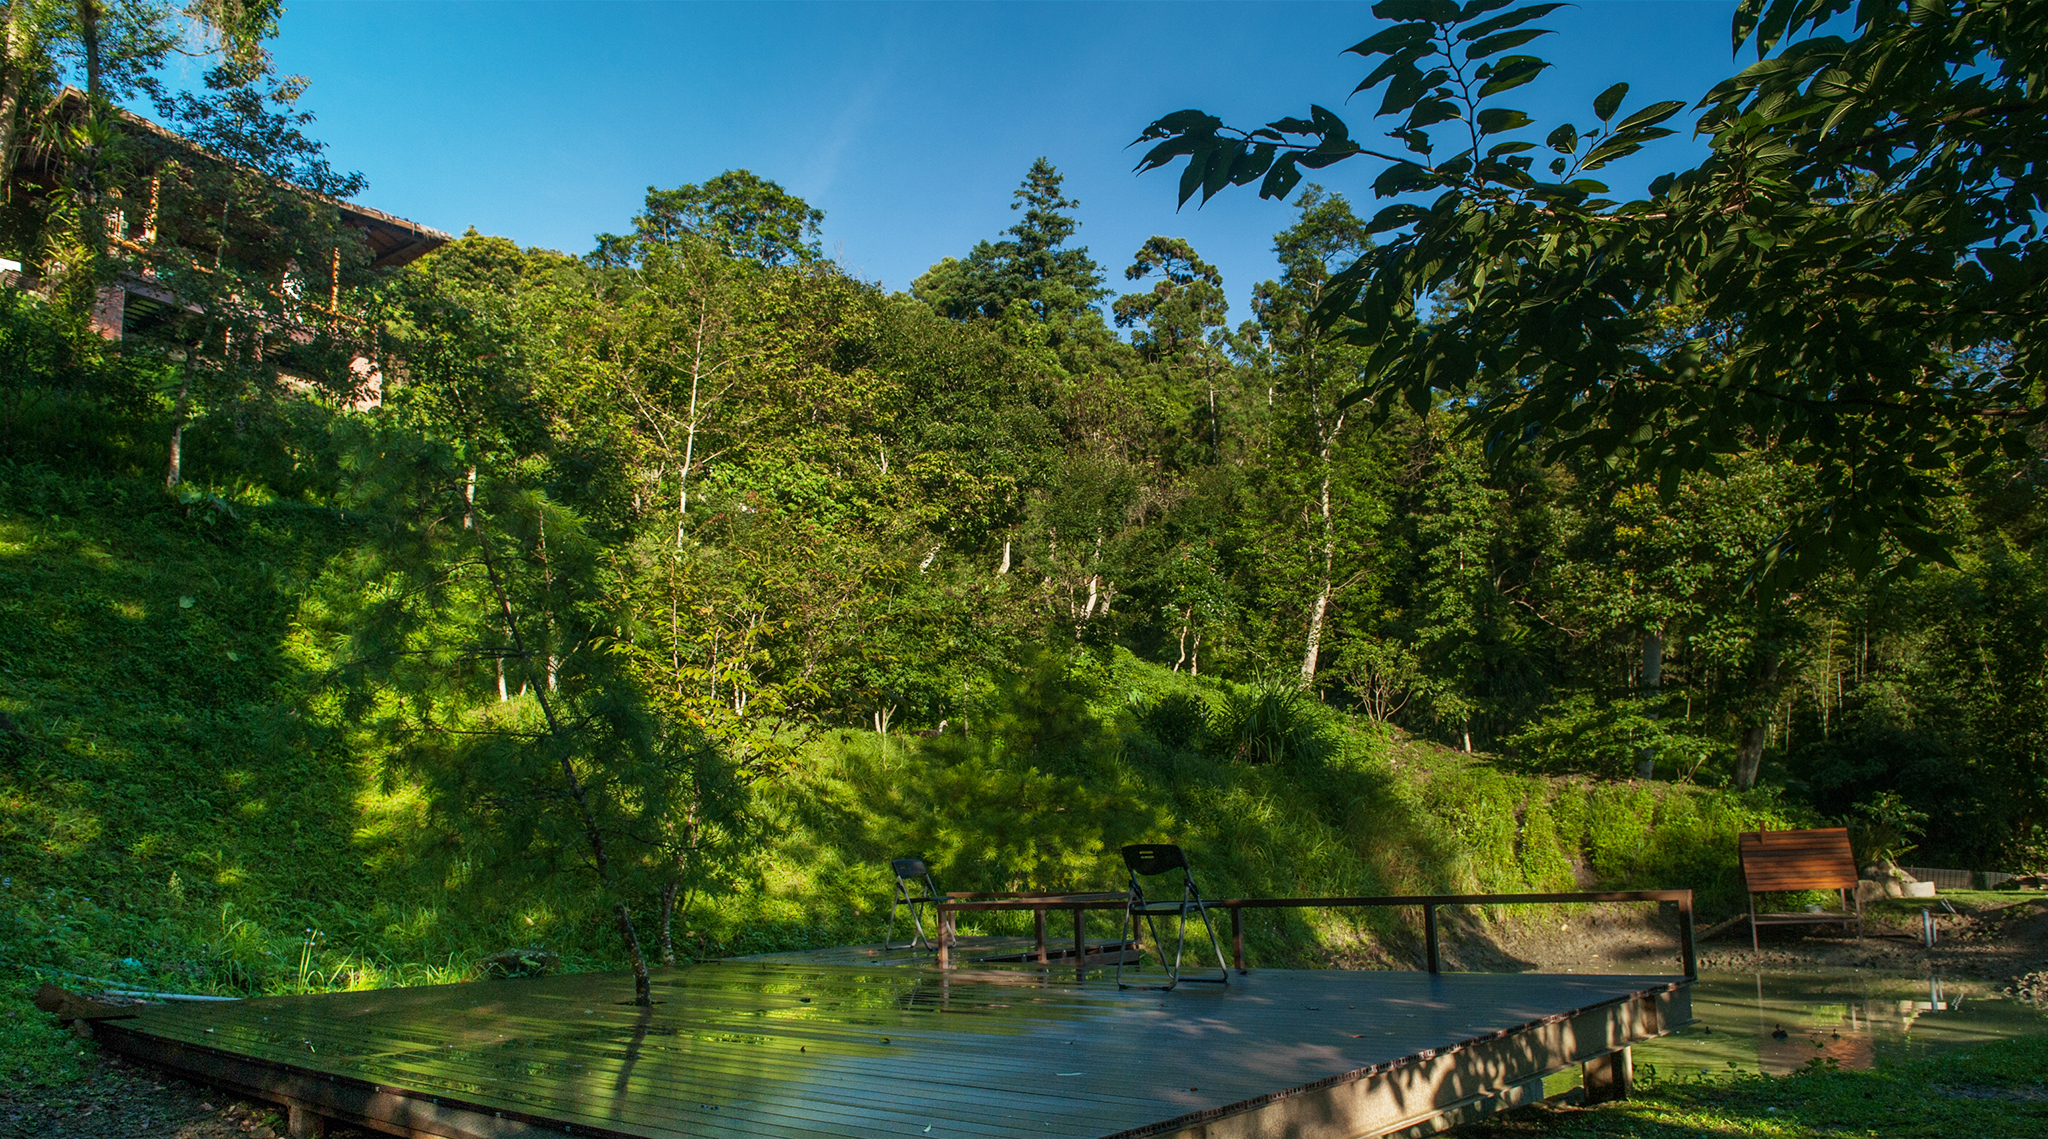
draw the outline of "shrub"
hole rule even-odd
[[[1330,734],[1322,719],[1321,707],[1295,686],[1270,677],[1230,693],[1218,718],[1218,735],[1233,759],[1254,764],[1272,763],[1317,764],[1328,758],[1331,748]]]

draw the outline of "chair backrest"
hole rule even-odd
[[[1858,877],[1847,828],[1821,828],[1804,830],[1745,832],[1738,835],[1738,850],[1746,889],[1752,893],[1854,888]]]
[[[1148,876],[1166,873],[1175,869],[1190,870],[1185,854],[1179,846],[1171,844],[1134,844],[1121,847],[1121,854],[1128,870],[1135,875]]]
[[[891,867],[896,877],[900,879],[915,879],[929,876],[929,869],[923,860],[915,858],[899,858],[891,861]]]

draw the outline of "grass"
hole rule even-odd
[[[300,622],[311,597],[336,580],[358,535],[348,519],[310,499],[228,484],[167,495],[153,476],[99,477],[22,465],[0,469],[0,781],[0,1017],[40,1022],[24,1002],[49,969],[171,991],[255,994],[436,982],[473,976],[477,959],[510,946],[546,945],[571,969],[618,968],[617,946],[579,880],[512,895],[427,822],[425,795],[362,745],[327,689],[331,663]],[[887,914],[884,860],[915,851],[933,861],[944,889],[1117,884],[1119,843],[1168,838],[1187,845],[1211,894],[1295,894],[1570,888],[1582,875],[1616,887],[1700,886],[1704,914],[1734,903],[1733,830],[1792,821],[1770,796],[1533,777],[1386,734],[1311,704],[1272,730],[1317,733],[1320,746],[1268,749],[1275,762],[1243,763],[1199,722],[1226,710],[1230,689],[1118,654],[1078,661],[1070,678],[1086,707],[1068,750],[1025,760],[996,740],[896,736],[884,757],[868,732],[822,731],[784,772],[753,789],[765,836],[724,897],[698,900],[679,925],[684,953],[702,957],[875,939]],[[1248,923],[1248,950],[1260,964],[1410,963],[1418,937],[1400,913],[1292,915]],[[77,1043],[40,1030],[5,1033],[0,1071],[34,1083],[76,1076]],[[1006,713],[1019,722],[1048,713],[1025,706]]]
[[[2029,1139],[2048,1133],[2048,1035],[1975,1045],[1897,1067],[1849,1072],[1819,1065],[1783,1078],[1753,1074],[1699,1080],[1663,1081],[1638,1075],[1637,1095],[1629,1101],[1587,1109],[1537,1109],[1513,1113],[1457,1130],[1462,1139],[1500,1139],[1538,1136],[1551,1139],[1692,1139],[1709,1136],[1758,1136],[1773,1139],[1839,1139],[1882,1136],[1891,1139]]]

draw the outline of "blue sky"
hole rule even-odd
[[[1290,208],[1243,189],[1176,213],[1172,174],[1133,175],[1130,142],[1151,118],[1190,105],[1251,124],[1325,103],[1366,134],[1374,101],[1343,102],[1365,66],[1341,50],[1374,29],[1368,5],[1275,3],[1087,4],[1049,3],[466,3],[297,0],[285,15],[275,54],[282,70],[312,79],[306,102],[337,166],[369,176],[364,203],[456,233],[468,228],[579,254],[597,233],[625,228],[649,185],[673,186],[744,166],[825,209],[824,246],[854,274],[900,290],[931,264],[1011,225],[1010,194],[1035,156],[1048,155],[1067,177],[1086,243],[1117,285],[1133,251],[1152,233],[1185,237],[1222,271],[1239,316],[1252,284],[1276,273],[1269,238],[1289,222]],[[1541,22],[1561,33],[1531,46],[1559,64],[1519,104],[1548,124],[1566,116],[1586,124],[1591,96],[1617,80],[1633,83],[1630,107],[1659,98],[1694,99],[1736,67],[1727,41],[1732,0],[1586,0]],[[1317,175],[1368,213],[1370,167],[1356,160]],[[1686,162],[1697,144],[1674,145],[1618,171],[1617,189]]]

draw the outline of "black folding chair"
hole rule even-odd
[[[1171,990],[1183,981],[1228,984],[1228,970],[1218,939],[1183,851],[1175,844],[1135,844],[1120,848],[1129,874],[1129,896],[1123,920],[1122,944],[1129,944],[1131,934],[1137,932],[1137,923],[1142,920],[1169,976],[1168,985],[1144,987]],[[1220,972],[1217,978],[1180,976],[1190,914],[1199,917],[1208,931]],[[1180,870],[1180,897],[1173,900],[1147,900],[1140,878],[1168,874]],[[1156,917],[1177,916],[1179,921],[1175,953],[1169,965],[1156,929]],[[1129,987],[1122,981],[1123,963],[1120,952],[1116,975],[1119,988]]]
[[[925,861],[914,858],[901,858],[890,861],[895,880],[890,918],[883,946],[885,951],[895,949],[935,949],[923,928],[919,915],[919,907],[931,907],[942,901]],[[899,946],[892,944],[894,923],[899,909],[908,909],[915,933],[910,943]]]

